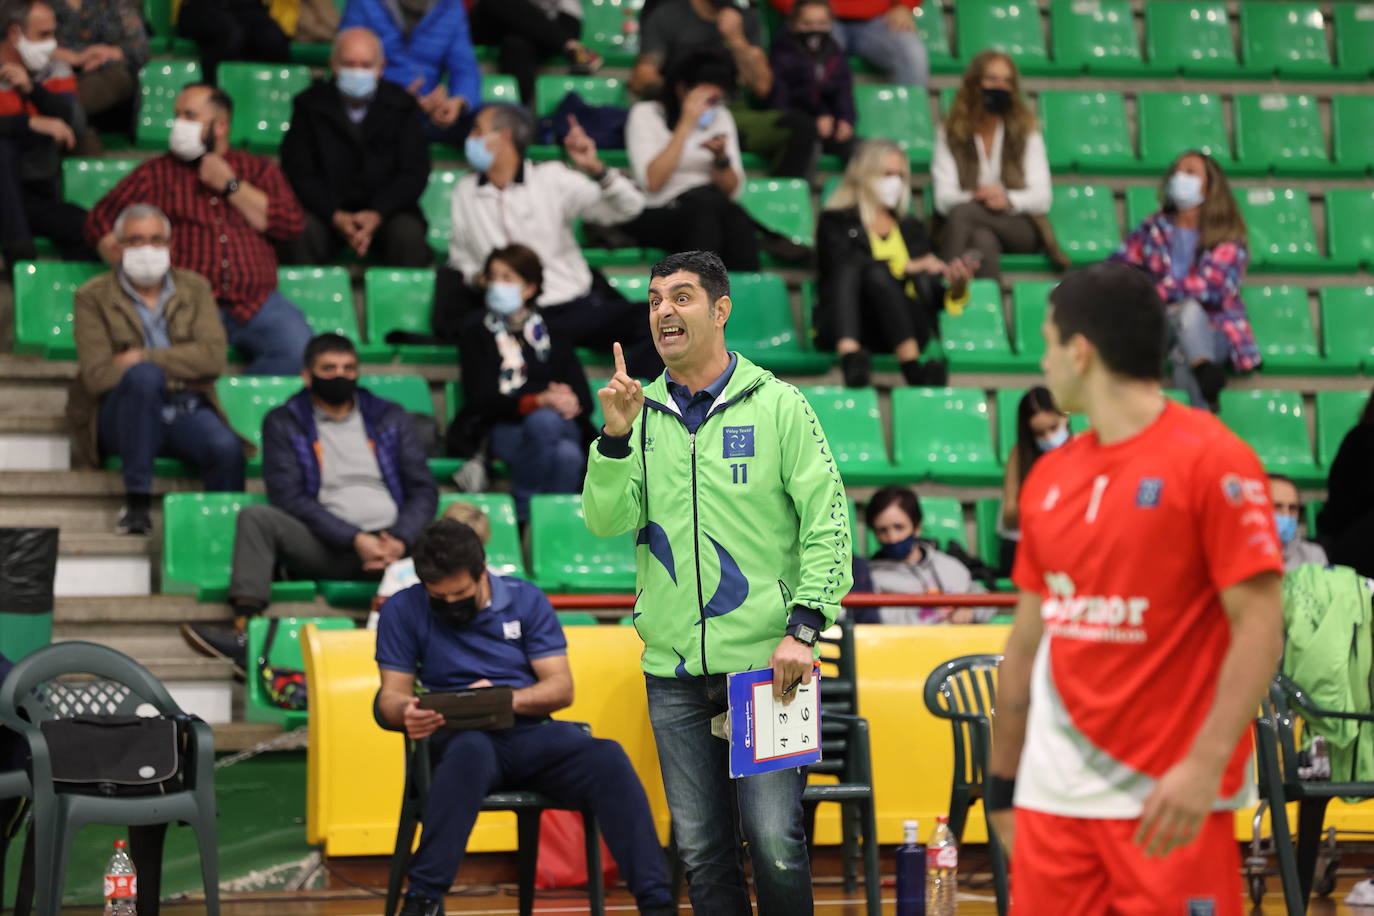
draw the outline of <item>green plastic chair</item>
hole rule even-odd
[[[1001,482],[1003,472],[992,442],[988,402],[980,389],[964,388],[902,387],[892,391],[893,444],[896,473],[901,480],[934,480],[955,485],[993,485]]]
[[[1281,175],[1328,175],[1332,169],[1326,146],[1317,99],[1312,94],[1288,95],[1277,93],[1236,95],[1234,106],[1237,161],[1253,168],[1268,168]]]
[[[135,129],[135,143],[140,148],[166,150],[174,115],[175,98],[186,85],[201,81],[202,77],[199,62],[192,60],[151,61],[139,70],[139,87],[140,99]]]
[[[540,494],[530,498],[531,551],[533,580],[541,589],[554,592],[612,593],[633,591],[636,574],[635,533],[630,532],[610,538],[598,538],[587,530],[579,495]]]
[[[538,119],[552,114],[568,93],[575,92],[588,104],[598,106],[610,105],[628,108],[628,97],[626,85],[619,78],[595,76],[572,76],[551,74],[537,76],[535,90],[535,114]]]
[[[726,331],[727,346],[768,369],[783,374],[820,374],[828,370],[833,361],[830,355],[804,350],[796,329],[786,287],[780,275],[757,273],[732,273],[730,278],[733,307]]]
[[[1333,143],[1333,162],[1342,172],[1361,173],[1374,167],[1374,97],[1364,96],[1333,96],[1331,112]]]
[[[815,215],[812,207],[810,186],[803,179],[752,179],[746,180],[737,202],[745,209],[756,222],[800,245],[812,245],[815,237]]]
[[[938,74],[960,73],[963,65],[954,54],[945,20],[944,4],[939,0],[925,0],[913,10],[915,24],[926,48],[931,71]]]
[[[954,371],[963,372],[1011,372],[1024,370],[1030,364],[1013,353],[1010,345],[1003,309],[1001,292],[996,282],[991,280],[974,280],[970,286],[969,300],[960,315],[946,314],[941,317],[942,344],[945,355]]]
[[[556,616],[561,626],[594,626],[599,624],[598,618],[593,614],[589,612],[557,612]]]
[[[436,168],[431,171],[425,190],[421,196],[419,204],[427,222],[427,240],[432,250],[439,255],[446,254],[452,231],[451,197],[458,180],[466,173],[466,169],[444,169]]]
[[[21,261],[14,264],[13,275],[15,310],[15,334],[13,348],[15,353],[42,355],[49,359],[71,360],[76,357],[73,327],[73,298],[77,289],[88,280],[105,272],[108,268],[99,263],[50,261]]]
[[[1179,73],[1199,77],[1231,77],[1243,75],[1244,71],[1237,57],[1235,44],[1225,3],[1187,0],[1152,0],[1145,4],[1145,32],[1146,54],[1150,69],[1162,75]]]
[[[1368,5],[1364,3],[1337,3],[1332,6],[1335,29],[1335,68],[1338,73],[1353,79],[1364,78],[1374,72],[1374,16],[1368,15]]]
[[[1143,171],[1131,144],[1123,95],[1119,92],[1087,91],[1043,91],[1039,97],[1039,106],[1051,169],[1055,171],[1076,171],[1086,173],[1131,173]],[[1146,171],[1155,171],[1151,164]]]
[[[1002,499],[998,497],[986,497],[976,500],[974,505],[975,523],[977,539],[977,555],[995,569],[999,564],[1001,552],[1001,536],[998,531],[1000,524],[1002,509]]]
[[[64,200],[89,210],[140,163],[136,160],[105,158],[67,158],[62,161]]]
[[[514,76],[488,73],[482,75],[480,92],[482,104],[497,103],[520,104],[518,85]]]
[[[1362,369],[1367,374],[1374,374],[1374,305],[1374,286],[1354,287],[1328,287],[1320,289],[1319,298],[1324,349],[1328,363],[1355,374]]]
[[[308,710],[289,710],[274,705],[270,702],[261,676],[258,661],[262,655],[270,620],[258,614],[248,621],[246,655],[249,670],[246,672],[244,717],[247,721],[260,722],[280,725],[286,732],[307,724],[309,716]],[[279,618],[268,664],[303,671],[305,666],[300,644],[301,633],[305,626],[313,624],[320,630],[344,630],[356,628],[351,617],[291,617]],[[370,583],[375,593],[376,584]]]
[[[1050,0],[1050,27],[1054,61],[1063,69],[1103,76],[1128,77],[1143,75],[1146,67],[1136,33],[1133,10],[1128,0],[1100,0],[1086,4],[1078,0]]]
[[[1309,197],[1305,191],[1291,188],[1252,188],[1237,194],[1238,203],[1248,229],[1251,266],[1259,270],[1278,271],[1322,272],[1328,269],[1326,260],[1318,251],[1313,227]]]
[[[1339,78],[1333,69],[1326,34],[1326,24],[1320,7],[1313,3],[1244,2],[1239,4],[1241,41],[1245,68],[1256,76],[1294,78]]]
[[[895,142],[907,155],[914,170],[927,170],[933,157],[934,143],[934,132],[927,93],[922,88],[893,85],[858,84],[854,88],[857,122],[855,130],[857,136],[864,139],[883,138]]]
[[[262,442],[262,425],[267,413],[301,390],[302,384],[299,376],[221,376],[216,382],[216,392],[231,428],[259,448],[259,453],[246,461],[246,473],[252,477],[260,476],[262,468],[261,446]]]
[[[979,52],[986,49],[999,49],[1014,58],[1021,73],[1027,75],[1042,75],[1060,71],[1050,62],[1038,4],[1027,0],[956,0],[956,28],[961,58],[965,61],[971,60]]]
[[[1160,210],[1160,205],[1157,188],[1150,186],[1134,186],[1126,189],[1125,197],[1126,213],[1126,222],[1128,230],[1132,230],[1139,225],[1144,219]]]
[[[1049,217],[1057,242],[1074,266],[1088,265],[1105,259],[1119,247],[1121,238],[1112,192],[1107,185],[1089,185],[1079,186],[1057,185],[1053,189],[1053,200]]]
[[[1329,469],[1345,436],[1357,423],[1370,397],[1369,393],[1364,391],[1317,391],[1315,396],[1317,451],[1317,461],[1321,467]]]
[[[878,405],[877,392],[871,388],[850,388],[839,386],[803,386],[801,390],[818,418],[845,483],[850,486],[879,486],[894,482],[896,469],[888,457]]]
[[[0,686],[0,721],[24,740],[30,755],[34,891],[35,911],[41,914],[57,914],[61,908],[66,868],[72,840],[81,828],[89,824],[154,825],[184,822],[195,831],[208,915],[219,916],[219,903],[213,732],[208,724],[191,716],[185,723],[185,789],[150,796],[116,797],[63,791],[53,780],[51,756],[41,726],[43,722],[85,715],[133,717],[149,706],[163,717],[186,715],[163,686],[143,665],[110,647],[74,640],[38,649],[19,661]],[[152,862],[151,884],[161,883],[162,845],[159,841],[153,849],[132,851],[146,870]]]
[[[920,496],[919,500],[923,518],[920,536],[936,541],[942,549],[949,542],[953,541],[968,551],[967,535],[962,506],[958,499],[951,497],[938,497]],[[872,531],[867,531],[866,550],[870,556],[878,550],[879,544]]]
[[[638,35],[639,14],[643,0],[587,0],[582,6],[583,17],[581,39],[584,45],[600,54],[609,67],[631,67],[637,56],[637,45],[626,47],[626,21],[634,23],[634,35]]]
[[[1226,126],[1223,103],[1220,94],[1206,92],[1188,93],[1144,92],[1137,95],[1137,116],[1142,164],[1162,172],[1185,150],[1200,149],[1210,155],[1230,173],[1233,161]]]
[[[1374,269],[1374,191],[1366,189],[1330,189],[1325,192],[1326,230],[1329,269],[1354,271],[1363,266],[1368,269]]]
[[[1044,354],[1045,345],[1041,329],[1048,306],[1048,295],[1058,283],[1051,281],[1020,281],[1014,285],[1012,293],[1013,341],[1017,354],[1024,359],[1037,363]]]
[[[245,146],[255,150],[275,153],[290,126],[293,98],[309,86],[312,78],[309,67],[301,64],[286,65],[232,62],[221,65],[218,71],[218,84],[233,100],[235,109],[230,129],[230,144],[236,146]]]
[[[364,276],[367,334],[368,341],[375,345],[385,344],[405,363],[456,365],[457,347],[449,345],[425,344],[387,344],[385,335],[394,330],[431,335],[435,270],[425,268],[409,269],[374,267],[366,270]]]
[[[351,340],[358,350],[360,360],[365,362],[388,359],[390,355],[390,348],[374,346],[363,342],[358,326],[351,281],[348,271],[344,267],[284,266],[278,268],[278,291],[299,307],[314,334],[337,333]]]
[[[1301,394],[1293,391],[1267,390],[1222,390],[1220,418],[1254,449],[1267,471],[1289,475],[1301,486],[1315,486],[1325,482],[1325,475],[1316,464],[1304,414]]]
[[[1263,359],[1262,371],[1267,374],[1327,374],[1332,371],[1320,353],[1312,321],[1306,288],[1283,285],[1279,286],[1246,286],[1242,288],[1242,298]]]
[[[1025,394],[1025,390],[1018,388],[1001,388],[995,392],[997,447],[997,458],[1004,466],[1008,461],[1015,446],[1016,434],[1016,419],[1018,407],[1021,399]]]
[[[212,493],[171,493],[163,498],[163,516],[162,590],[164,594],[191,595],[204,602],[222,602],[226,600],[232,562],[234,538],[237,516],[244,506],[266,504],[266,497],[258,494],[216,492]],[[310,581],[273,582],[271,595],[273,602],[312,601],[315,594],[315,583]]]
[[[421,375],[374,375],[359,376],[359,386],[365,388],[375,395],[398,403],[408,412],[434,417],[435,412],[428,382]]]
[[[527,577],[521,546],[513,498],[509,493],[448,493],[440,495],[436,519],[454,502],[466,502],[482,510],[487,517],[492,533],[486,545],[487,564],[505,575],[513,575],[523,578]]]

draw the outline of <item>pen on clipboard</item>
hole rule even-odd
[[[799,676],[788,686],[782,692],[784,696],[788,695],[795,691],[802,683],[803,678]]]

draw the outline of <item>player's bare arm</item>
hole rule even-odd
[[[1282,576],[1269,570],[1222,591],[1220,597],[1230,626],[1231,642],[1223,660],[1214,701],[1186,756],[1165,773],[1144,805],[1135,841],[1150,856],[1162,856],[1193,841],[1213,807],[1225,768],[1244,730],[1249,728],[1280,661],[1283,645]]]
[[[992,721],[993,737],[989,760],[989,774],[1009,781],[1015,779],[1025,738],[1032,667],[1043,633],[1040,594],[1021,591],[1015,611],[1013,623],[999,668],[997,700]],[[1014,811],[1009,807],[989,814],[1004,847],[1011,848],[1014,828]]]

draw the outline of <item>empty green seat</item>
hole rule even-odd
[[[364,276],[367,335],[369,343],[376,345],[387,343],[386,336],[391,330],[431,335],[435,274],[433,269],[407,269],[376,267],[367,270]],[[388,345],[402,362],[417,363],[454,364],[457,358],[456,347],[447,345],[402,343]]]
[[[1331,110],[1333,162],[1342,173],[1360,174],[1374,166],[1374,96],[1337,95],[1333,97]]]
[[[1138,136],[1142,163],[1161,171],[1168,167],[1184,151],[1198,149],[1209,154],[1229,171],[1233,161],[1227,132],[1222,97],[1215,93],[1184,93],[1142,92],[1137,97]]]
[[[486,544],[487,563],[503,575],[527,576],[521,548],[513,498],[507,493],[449,493],[440,495],[436,516],[441,515],[453,502],[466,502],[482,510],[487,517],[491,531],[490,537]]]
[[[960,315],[946,313],[941,316],[942,343],[945,354],[955,372],[1003,372],[1016,371],[1029,367],[1027,361],[1018,358],[1011,349],[1003,310],[1001,292],[995,280],[974,280],[970,286],[970,299]]]
[[[1141,75],[1145,70],[1145,64],[1136,32],[1132,7],[1128,0],[1094,0],[1086,3],[1081,0],[1052,0],[1050,7],[1050,30],[1052,38],[1054,60],[1059,67],[1077,72],[1086,71],[1095,75],[1127,77]]]
[[[785,285],[780,275],[757,273],[733,273],[731,277],[731,297],[733,305],[726,332],[726,343],[730,349],[737,350],[747,358],[778,374],[819,374],[825,372],[834,361],[830,355],[803,350]]]
[[[245,679],[244,718],[248,721],[279,724],[286,732],[306,724],[309,718],[308,710],[288,710],[272,704],[268,698],[263,680],[259,673],[258,659],[262,657],[271,620],[258,614],[248,621],[246,648],[249,670]],[[350,617],[276,617],[277,627],[267,661],[271,665],[302,672],[305,667],[300,642],[301,633],[307,625],[313,625],[322,630],[340,630],[353,629],[355,625]],[[375,593],[376,583],[367,583]]]
[[[1124,98],[1120,92],[1043,91],[1039,97],[1039,105],[1050,166],[1053,171],[1075,171],[1093,173],[1117,173],[1139,171],[1139,164],[1131,144],[1126,115]]]
[[[344,267],[285,266],[278,269],[278,290],[289,300],[299,306],[314,333],[336,333],[344,336],[354,343],[363,362],[389,359],[390,350],[384,346],[375,346],[364,342],[359,331],[350,276]]]
[[[192,60],[151,61],[139,70],[139,89],[140,97],[135,132],[137,146],[150,149],[166,150],[174,117],[175,98],[185,86],[202,80],[199,62]]]
[[[1369,13],[1371,8],[1368,3],[1335,3],[1333,7],[1333,19],[1335,27],[1335,67],[1338,73],[1348,78],[1362,78],[1374,73],[1374,14]]]
[[[359,376],[359,385],[377,396],[400,404],[407,412],[432,417],[436,416],[433,401],[428,382],[419,375],[369,374]]]
[[[629,532],[609,538],[599,538],[589,532],[584,519],[580,495],[534,495],[530,501],[531,561],[534,582],[546,591],[595,593],[633,591],[636,576],[635,533]]]
[[[1316,96],[1306,94],[1290,95],[1276,93],[1237,95],[1234,103],[1237,161],[1250,167],[1272,169],[1276,174],[1289,175],[1327,174],[1331,169]]]
[[[1325,192],[1325,217],[1329,267],[1353,271],[1361,266],[1374,270],[1374,191],[1366,189],[1332,189]]]
[[[633,27],[629,34],[638,37],[639,15],[643,0],[588,0],[582,4],[583,17],[581,39],[584,45],[600,54],[608,66],[627,67],[633,64],[637,54],[637,41],[627,44],[627,22]]]
[[[818,418],[845,483],[850,486],[880,486],[894,482],[895,469],[888,457],[878,405],[877,392],[871,388],[849,388],[838,386],[806,386],[801,389]]]
[[[1326,479],[1315,463],[1300,392],[1274,390],[1240,390],[1226,389],[1220,395],[1220,418],[1254,449],[1266,470],[1271,473],[1281,473],[1291,477],[1301,486],[1317,485]]]
[[[989,408],[981,390],[969,388],[902,387],[892,391],[894,457],[898,478],[904,480],[933,479],[940,482],[963,485],[1000,483],[1002,474],[992,441]]]
[[[1126,227],[1128,232],[1135,229],[1143,220],[1157,212],[1161,209],[1157,188],[1152,186],[1134,186],[1127,189],[1125,194],[1126,212]]]
[[[123,177],[130,173],[139,162],[132,159],[92,158],[66,158],[62,164],[64,200],[89,210],[116,185]]]
[[[1055,71],[1049,60],[1039,6],[1029,0],[956,0],[957,32],[961,57],[966,62],[985,49],[999,49],[1013,58],[1022,74],[1029,75],[1043,74]]]
[[[1245,69],[1256,75],[1296,78],[1331,78],[1334,74],[1326,36],[1325,20],[1319,5],[1306,3],[1284,3],[1283,2],[1243,2],[1239,4],[1241,41]]]
[[[1104,185],[1069,186],[1056,184],[1053,189],[1053,201],[1049,217],[1059,246],[1076,267],[1102,261],[1120,246],[1121,237],[1111,189]]]
[[[567,94],[575,92],[588,104],[596,106],[613,105],[623,107],[629,106],[626,86],[620,79],[611,77],[545,74],[537,77],[535,91],[535,116],[541,118],[552,114]]]
[[[1048,295],[1057,284],[1052,281],[1020,281],[1013,286],[1012,296],[1013,342],[1018,356],[1038,363],[1045,351],[1045,344],[1042,332],[1042,327],[1048,307]]]
[[[1374,374],[1374,286],[1356,287],[1328,287],[1321,289],[1319,296],[1324,349],[1328,362],[1349,372],[1358,372],[1362,368],[1366,374]]]
[[[84,282],[108,270],[103,264],[87,262],[38,261],[15,263],[13,271],[15,310],[14,353],[40,354],[50,359],[74,359],[76,355],[73,327],[73,298],[76,291]]]
[[[975,521],[977,536],[977,555],[987,563],[995,568],[999,564],[1001,548],[1001,537],[998,531],[1001,519],[1002,501],[1001,497],[984,497],[975,502]]]
[[[481,100],[483,104],[494,103],[520,104],[518,84],[514,76],[488,73],[482,75],[481,84]]]
[[[1317,460],[1322,467],[1329,469],[1346,434],[1357,424],[1370,396],[1367,391],[1318,391],[1315,396],[1317,448]]]
[[[452,224],[451,199],[456,184],[466,171],[462,169],[436,169],[431,170],[426,188],[420,199],[420,206],[427,222],[427,239],[432,250],[437,254],[443,255],[447,253]]]
[[[304,65],[280,65],[235,62],[222,64],[218,72],[218,84],[235,103],[230,130],[230,144],[236,146],[243,146],[262,151],[275,152],[290,125],[293,98],[311,84],[310,68]]]
[[[995,392],[995,404],[997,413],[996,430],[998,460],[1005,465],[1014,449],[1016,438],[1016,421],[1020,400],[1026,393],[1024,389],[1014,388],[1001,388]]]
[[[1241,289],[1248,317],[1263,359],[1262,371],[1271,374],[1324,374],[1330,371],[1319,350],[1312,322],[1306,288],[1283,285],[1279,286],[1246,286]]]
[[[1235,44],[1225,3],[1188,0],[1151,0],[1145,4],[1145,36],[1147,60],[1150,70],[1163,74],[1183,73],[1190,76],[1219,77],[1241,75],[1242,69],[1236,55]]]
[[[811,246],[815,238],[815,216],[812,205],[810,186],[803,179],[770,179],[751,178],[746,180],[737,201],[756,222],[800,245]]]
[[[914,169],[927,169],[933,156],[934,133],[927,94],[923,88],[891,85],[858,84],[854,88],[857,121],[855,134],[861,138],[883,138],[893,140],[907,155]]]
[[[237,516],[243,507],[267,503],[266,497],[259,494],[217,493],[170,493],[163,498],[162,593],[192,595],[202,602],[222,602],[226,599],[231,570]],[[307,581],[273,582],[271,597],[273,602],[314,600],[315,583]]]
[[[944,7],[941,0],[924,0],[913,12],[915,24],[926,48],[930,67],[933,73],[945,74],[962,72],[962,65],[953,52],[944,18]]]
[[[216,393],[231,428],[260,449],[262,442],[262,425],[266,414],[303,388],[300,376],[221,376],[216,382]],[[249,476],[261,475],[262,457],[260,450],[246,465]]]
[[[1247,225],[1252,268],[1274,271],[1280,270],[1319,271],[1326,270],[1326,261],[1318,251],[1312,222],[1310,201],[1305,191],[1289,188],[1252,188],[1236,194],[1240,209]]]

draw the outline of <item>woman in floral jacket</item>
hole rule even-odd
[[[1246,226],[1222,170],[1214,159],[1199,151],[1186,151],[1176,159],[1160,187],[1160,211],[1146,218],[1129,236],[1112,258],[1130,263],[1150,273],[1167,308],[1173,338],[1170,355],[1175,385],[1187,391],[1193,406],[1215,408],[1226,379],[1225,363],[1240,373],[1258,368],[1261,357],[1239,293],[1248,259]]]

